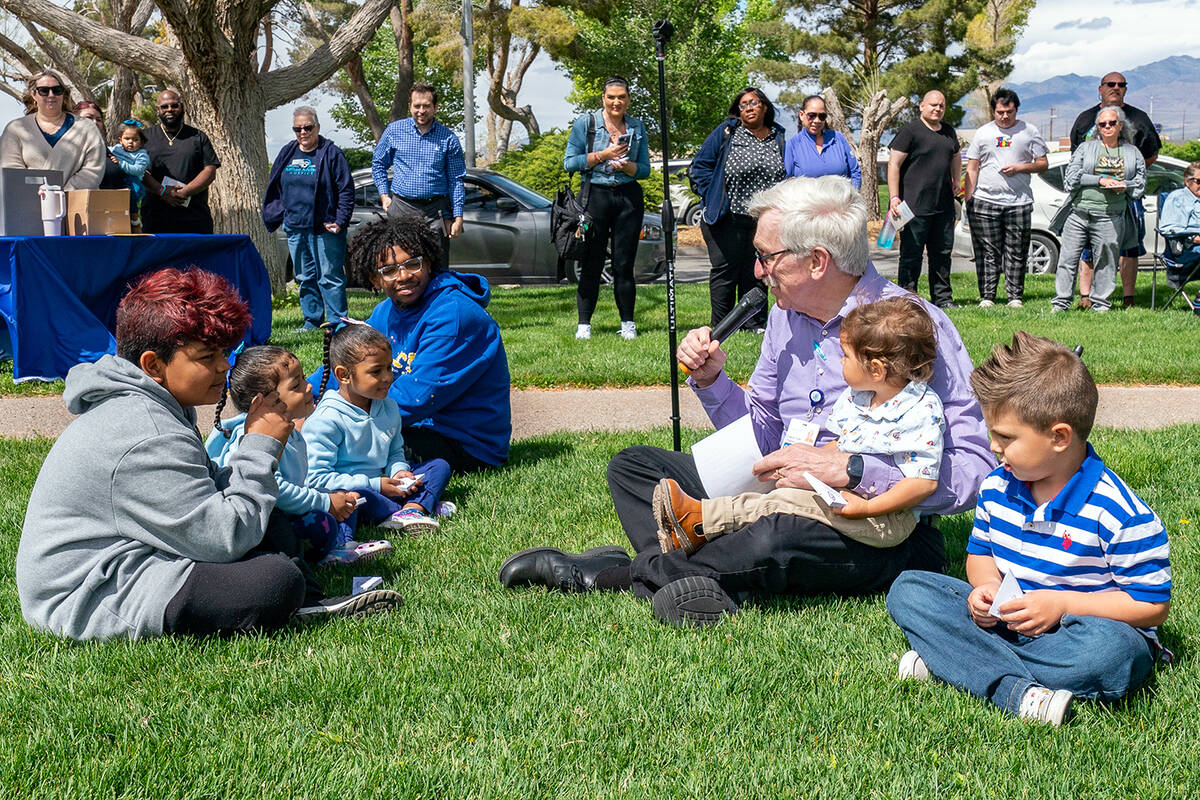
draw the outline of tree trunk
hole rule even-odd
[[[398,4],[390,10],[389,17],[393,30],[398,56],[396,89],[393,97],[390,120],[394,121],[407,115],[411,97],[411,88],[414,82],[414,67],[413,34],[411,23],[413,9],[412,0],[399,0]]]
[[[351,87],[358,99],[363,110],[368,125],[376,141],[381,138],[386,126],[379,115],[377,107],[372,97],[364,75],[362,61],[360,56],[355,56],[344,65]]]
[[[110,92],[108,107],[105,113],[105,125],[108,142],[116,142],[123,121],[131,118],[131,113],[134,94],[136,90],[136,73],[127,67],[116,65],[114,70],[111,93]]]
[[[890,123],[908,103],[908,98],[904,97],[889,102],[885,91],[879,91],[864,105],[861,112],[862,126],[856,149],[856,153],[860,166],[862,179],[860,193],[867,207],[869,221],[879,221],[882,217],[879,207],[878,193],[877,154],[882,135]],[[831,87],[822,93],[829,114],[828,125],[846,136],[848,142],[855,142],[846,122],[846,116],[835,91]]]

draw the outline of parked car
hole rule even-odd
[[[551,200],[507,177],[489,170],[469,169],[464,179],[465,190],[463,234],[450,243],[450,267],[457,271],[481,274],[492,283],[557,283],[562,277],[577,281],[578,264],[569,261],[560,269],[558,254],[550,240],[550,219]],[[659,214],[645,214],[635,263],[635,278],[639,283],[652,282],[664,274],[666,269],[662,222]],[[384,212],[369,168],[353,172],[356,193],[354,210],[349,226],[349,236],[353,237],[358,226],[382,217]],[[280,229],[278,240],[287,258],[286,234]],[[611,282],[611,274],[606,266],[605,282]],[[290,280],[293,269],[289,258],[287,271]]]
[[[1034,200],[1032,215],[1032,231],[1028,267],[1030,273],[1054,273],[1059,258],[1060,238],[1049,229],[1051,221],[1068,197],[1063,188],[1064,170],[1071,157],[1067,150],[1048,154],[1049,170],[1033,176],[1032,185]],[[1147,182],[1144,199],[1146,236],[1143,241],[1147,254],[1144,258],[1149,259],[1155,247],[1154,230],[1157,220],[1157,194],[1184,186],[1183,172],[1188,163],[1176,158],[1161,155],[1147,170]],[[969,227],[961,216],[955,230],[953,254],[973,259],[973,249]]]
[[[688,175],[688,169],[692,163],[690,159],[674,159],[669,161],[670,187],[670,199],[677,226],[696,226],[700,224],[703,213],[703,208],[699,197],[691,191]],[[652,166],[661,169],[661,161]]]

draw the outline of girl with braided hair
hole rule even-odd
[[[296,422],[309,416],[314,409],[311,387],[305,379],[298,358],[285,348],[261,345],[230,354],[232,365],[218,404],[212,431],[205,444],[209,457],[223,467],[237,451],[244,433],[246,413],[256,396],[277,392],[291,421]],[[392,549],[387,541],[365,542],[355,548],[336,548],[340,538],[353,539],[352,535],[339,538],[339,524],[347,521],[357,506],[358,495],[351,491],[326,492],[307,486],[308,458],[306,445],[299,430],[292,430],[274,472],[279,491],[275,508],[285,515],[299,539],[309,544],[309,557],[322,563],[347,563],[375,556]],[[228,400],[240,413],[222,424],[221,414]]]

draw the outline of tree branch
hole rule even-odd
[[[0,7],[23,19],[36,19],[40,25],[82,45],[94,53],[110,61],[128,66],[136,70],[181,82],[183,75],[183,57],[177,50],[147,40],[139,36],[112,30],[76,13],[67,10],[48,0],[0,0]]]
[[[34,42],[59,71],[63,74],[76,90],[78,95],[77,100],[86,100],[95,102],[95,97],[84,76],[78,71],[73,60],[45,38],[33,23],[21,18],[21,23],[29,33]]]
[[[23,92],[18,90],[6,83],[0,82],[0,91],[12,97],[18,101],[23,103]]]
[[[300,63],[266,73],[260,81],[267,108],[274,108],[300,96],[327,79],[370,41],[395,0],[366,0],[347,23],[336,32],[328,43],[318,48]],[[18,1],[14,0],[0,0],[0,3]],[[22,3],[33,0],[18,0]]]
[[[42,68],[42,64],[36,59],[24,48],[8,37],[0,33],[0,49],[2,49],[14,57],[21,66],[25,68],[27,77],[37,72]]]

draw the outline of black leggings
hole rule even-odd
[[[621,321],[633,321],[636,293],[634,266],[644,215],[644,204],[642,188],[637,182],[631,182],[612,187],[591,184],[587,211],[592,218],[592,225],[587,235],[585,255],[581,262],[577,298],[578,320],[580,324],[589,324],[597,303],[602,273],[607,254],[608,246],[611,240],[613,282],[616,305]]]
[[[310,570],[300,557],[298,540],[283,512],[272,511],[263,543],[238,561],[227,563],[196,562],[183,586],[170,601],[164,613],[163,625],[164,633],[196,636],[225,635],[253,630],[270,631],[284,626],[295,611],[303,605],[316,603],[323,595]]]

